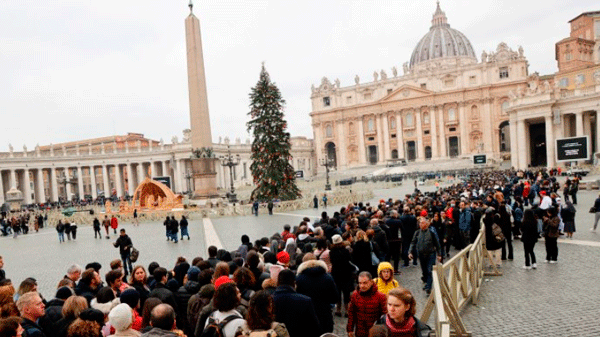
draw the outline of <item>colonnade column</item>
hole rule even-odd
[[[483,124],[482,128],[484,148],[484,152],[489,154],[493,152],[493,141],[492,136],[494,128],[491,125],[491,114],[492,116],[491,107],[491,100],[486,100],[483,105],[483,110],[482,114],[483,118],[482,124]]]
[[[382,118],[383,118],[382,122],[383,126],[383,141],[385,160],[387,160],[391,159],[390,139],[389,134],[389,127],[388,118],[387,114],[384,114]]]
[[[421,112],[419,111],[415,111],[415,116],[417,139],[417,149],[418,155],[416,160],[421,161],[425,159],[423,137],[422,125],[421,116]]]
[[[166,176],[167,174],[167,170],[166,161],[161,161],[161,168],[162,170],[161,174],[162,176]]]
[[[511,159],[511,166],[516,169],[520,168],[519,164],[518,149],[518,140],[516,120],[514,119],[509,121],[510,137]]]
[[[0,204],[3,204],[5,201],[4,185],[3,182],[2,172],[0,169]]]
[[[442,158],[446,158],[447,156],[446,143],[445,128],[446,128],[445,124],[443,107],[439,107],[439,108],[435,110],[438,115],[435,117],[439,118],[440,132],[440,157]]]
[[[580,111],[575,114],[576,124],[576,135],[577,137],[582,136],[584,135],[583,116],[583,111]]]
[[[10,169],[10,184],[9,189],[11,188],[15,188],[17,187],[16,180],[16,174],[15,169]]]
[[[144,174],[143,164],[144,163],[140,162],[137,167],[137,183],[138,185],[143,181],[145,177]]]
[[[323,156],[323,148],[324,144],[322,142],[322,132],[320,124],[315,123],[314,125],[313,123],[314,140],[316,155],[317,163],[319,163]],[[173,165],[170,166],[173,168]],[[173,164],[172,161],[171,164]]]
[[[44,183],[43,170],[44,169],[40,168],[37,171],[37,177],[36,179],[38,183],[37,188],[36,195],[38,204],[39,203],[45,203],[46,199],[44,188]],[[2,191],[1,186],[1,175],[0,178],[0,192]]]
[[[56,168],[52,166],[51,170],[50,179],[50,185],[52,196],[52,200],[53,202],[57,202],[59,200],[58,193],[57,179]]]
[[[23,191],[24,197],[24,201],[27,205],[32,203],[31,194],[31,184],[29,172],[29,169],[25,169],[23,173],[24,175],[23,182],[24,180],[24,186]]]
[[[182,160],[176,160],[175,174],[176,176],[174,180],[175,180],[175,184],[177,191],[181,193],[184,191],[181,180],[182,180]]]
[[[337,122],[338,128],[338,138],[339,140],[338,145],[340,157],[337,163],[338,167],[347,167],[347,160],[346,151],[347,147],[345,133],[345,121],[343,118],[338,124]]]
[[[459,114],[460,122],[459,120],[460,129],[460,133],[461,139],[460,143],[461,147],[461,155],[465,155],[469,152],[467,144],[468,144],[468,134],[467,132],[468,124],[465,112],[465,107],[464,103],[460,103],[459,106]]]
[[[110,189],[108,173],[108,169],[106,164],[105,164],[103,165],[102,165],[103,185],[104,194],[105,198],[109,198],[111,196]]]
[[[403,130],[402,121],[402,117],[400,112],[397,112],[395,117],[396,119],[397,132],[396,136],[398,147],[398,155],[400,159],[406,159],[406,157],[404,147]]]
[[[135,192],[135,189],[133,179],[133,174],[132,165],[131,163],[127,163],[126,166],[128,182],[128,194],[133,197],[133,193]]]
[[[91,192],[93,198],[95,199],[99,196],[97,194],[96,179],[96,175],[95,168],[93,165],[89,167],[90,176]]]
[[[364,138],[364,123],[363,118],[359,118],[358,127],[358,138],[359,142],[358,148],[359,160],[360,164],[364,165],[367,164],[366,159],[366,152]],[[314,165],[319,165],[318,158],[317,156],[317,163]]]
[[[384,163],[384,149],[383,136],[382,115],[380,115],[382,114],[376,115],[376,120],[377,126],[376,124],[377,132],[377,139],[378,149],[377,153],[378,157],[378,161],[377,161],[379,164]]]
[[[524,120],[517,120],[517,145],[516,150],[518,151],[517,156],[518,154],[518,162],[519,166],[518,169],[526,169],[528,165],[527,162],[527,149],[528,149],[526,137],[525,123]]]
[[[117,195],[119,198],[123,196],[124,196],[123,186],[123,182],[121,168],[119,164],[116,164],[115,167],[115,175]]]
[[[64,172],[64,177],[66,181],[65,186],[65,194],[68,201],[72,200],[72,195],[71,184],[67,182],[71,181],[68,167],[64,167],[66,168],[63,168]]]
[[[429,113],[430,119],[430,130],[431,140],[432,158],[438,158],[439,156],[437,142],[438,142],[437,137],[437,127],[435,110],[435,106],[431,106],[430,109]]]
[[[83,177],[82,167],[80,166],[77,167],[78,183],[78,188],[79,198],[82,199],[84,198],[84,194]]]
[[[553,121],[551,116],[546,116],[545,119],[546,143],[547,165],[550,168],[555,166],[555,143]]]
[[[595,129],[596,135],[596,147],[595,151],[596,153],[600,152],[600,110],[597,110],[596,113],[596,126],[595,124],[596,131]]]

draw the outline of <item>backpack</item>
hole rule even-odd
[[[500,226],[498,224],[494,223],[493,222],[492,229],[492,234],[496,241],[499,242],[503,242],[505,239],[505,237]]]
[[[236,319],[241,319],[242,317],[235,315],[230,315],[224,319],[220,322],[215,319],[216,318],[210,317],[208,319],[208,323],[204,329],[200,337],[225,337],[223,330],[226,325],[230,322]]]
[[[246,328],[248,327],[240,327],[236,333],[236,336],[243,337],[278,337],[278,335],[276,331],[275,331],[273,327],[271,329],[258,331],[251,331]]]
[[[134,263],[138,260],[139,256],[139,252],[136,248],[132,247],[130,255],[130,260],[133,264]]]

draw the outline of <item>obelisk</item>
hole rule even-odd
[[[189,100],[190,109],[191,142],[193,151],[201,150],[204,155],[202,158],[192,158],[194,182],[194,198],[210,198],[218,195],[216,185],[216,168],[215,170],[216,159],[208,157],[206,155],[212,153],[212,141],[206,83],[200,27],[200,21],[193,13],[193,4],[190,0],[189,6],[190,10],[190,14],[185,20]],[[207,148],[211,151],[206,152]]]

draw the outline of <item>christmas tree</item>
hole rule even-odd
[[[290,134],[286,132],[287,124],[284,119],[283,108],[285,103],[277,86],[272,82],[263,64],[259,80],[250,93],[250,114],[251,120],[247,123],[248,131],[252,131],[253,138],[251,160],[252,158],[251,170],[256,188],[252,192],[252,200],[269,200],[273,199],[292,200],[302,196],[295,182],[295,172],[290,163],[292,157],[290,153]]]

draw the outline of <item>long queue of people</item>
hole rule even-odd
[[[283,232],[251,242],[247,235],[241,236],[241,245],[233,252],[209,246],[207,258],[197,257],[190,261],[181,256],[170,270],[153,261],[146,269],[142,264],[124,269],[123,260],[114,260],[102,281],[99,263],[91,263],[84,269],[74,265],[59,283],[55,298],[47,302],[36,291],[33,278],[15,292],[9,280],[0,281],[0,317],[21,316],[20,325],[28,336],[214,336],[220,334],[227,337],[242,336],[316,337],[334,331],[334,316],[346,317],[346,334],[351,337],[384,336],[427,336],[430,328],[415,317],[416,302],[412,293],[402,286],[401,270],[412,265],[420,265],[424,292],[432,292],[432,266],[450,256],[452,246],[459,251],[474,241],[482,225],[485,229],[486,247],[494,257],[494,264],[501,267],[505,260],[514,260],[513,239],[521,239],[524,249],[525,269],[537,268],[534,246],[540,237],[544,236],[547,263],[556,263],[558,255],[557,238],[564,232],[574,231],[574,208],[570,199],[562,201],[557,194],[560,188],[553,176],[544,171],[532,172],[496,171],[471,176],[462,183],[424,193],[417,191],[396,200],[381,200],[375,204],[358,202],[347,205],[331,215],[325,212],[315,221],[306,218],[295,227],[284,225]],[[0,331],[10,325],[9,321],[0,321]],[[168,240],[174,234],[165,221]]]

